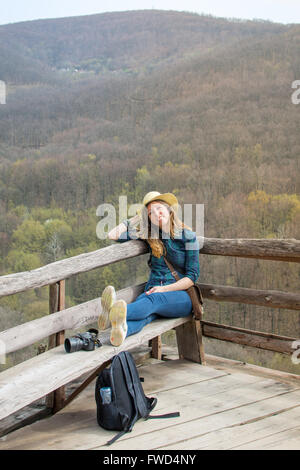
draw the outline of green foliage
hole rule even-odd
[[[36,206],[38,207],[33,207],[30,212],[30,214],[31,218],[42,223],[46,223],[48,221],[50,222],[54,220],[58,220],[63,221],[65,217],[65,212],[63,208],[61,207],[54,207],[48,208],[42,207]]]
[[[22,248],[24,252],[36,252],[41,253],[44,244],[46,239],[46,232],[45,228],[39,221],[29,220],[27,219],[14,231],[12,236],[13,246],[16,248]]]
[[[46,233],[46,242],[45,255],[48,262],[53,262],[58,260],[62,258],[67,249],[73,245],[73,234],[72,229],[64,220],[54,219],[47,219],[44,224]]]
[[[20,272],[32,270],[37,268],[41,266],[41,259],[38,253],[29,253],[25,252],[20,249],[11,249],[8,254],[4,261],[7,271],[12,273],[15,272]]]
[[[295,194],[278,194],[273,196],[261,190],[256,190],[258,191],[251,192],[248,197],[248,206],[250,210],[250,214],[249,214],[256,231],[260,233],[260,236],[268,238],[275,236],[279,238],[285,238],[284,233],[285,232],[284,228],[289,226],[295,220],[300,216],[300,197]]]
[[[25,321],[23,313],[23,310],[26,305],[30,304],[35,301],[37,297],[34,290],[27,290],[27,291],[17,294],[12,295],[4,297],[0,299],[0,307],[7,311],[6,319],[5,321],[6,325],[4,329],[9,328],[16,325],[24,323]]]

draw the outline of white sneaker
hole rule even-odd
[[[110,327],[109,313],[110,309],[116,300],[116,293],[114,287],[109,285],[103,290],[101,298],[102,313],[100,315],[98,319],[98,326],[99,330],[104,330]]]
[[[114,346],[120,346],[126,338],[127,332],[127,323],[126,319],[127,313],[127,303],[122,299],[115,301],[110,310],[109,316],[111,323],[112,327],[110,337],[111,344]]]

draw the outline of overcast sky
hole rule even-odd
[[[300,0],[158,0],[50,0],[2,0],[0,10],[0,24],[4,24],[46,18],[54,18],[85,15],[105,12],[134,10],[155,9],[185,11],[209,14],[219,17],[250,19],[261,19],[270,20],[274,22],[289,23],[300,23]]]

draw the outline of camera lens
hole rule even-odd
[[[64,343],[65,349],[67,353],[75,352],[81,350],[83,346],[83,342],[80,338],[76,337],[70,337],[72,338],[67,338]]]

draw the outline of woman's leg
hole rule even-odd
[[[171,291],[163,293],[153,293],[148,295],[144,293],[137,297],[137,299],[131,303],[127,303],[127,320],[142,320],[155,313],[165,317],[175,317],[186,316],[190,314],[192,309],[192,303],[187,291]]]
[[[127,332],[127,336],[137,333],[142,330],[144,326],[145,326],[149,323],[158,318],[158,315],[154,314],[152,314],[150,315],[144,319],[140,320],[127,320],[127,324],[128,328]]]
[[[157,315],[152,313],[151,308],[151,303],[148,302],[146,298],[148,296],[144,293],[142,293],[131,303],[127,303],[127,325],[128,327],[127,336],[137,333],[142,330],[143,327],[149,323],[157,318]]]
[[[127,336],[136,333],[141,330],[144,326],[160,316],[170,318],[185,316],[189,315],[192,310],[192,305],[190,297],[186,291],[169,291],[171,292],[159,293],[153,293],[148,295],[144,293],[138,296],[134,302],[127,304],[127,321],[128,329]]]
[[[182,289],[178,291],[172,291],[161,293],[154,293],[149,295],[153,297],[153,302],[155,311],[158,315],[163,317],[170,318],[182,317],[190,315],[192,311],[192,304],[191,299],[188,293]]]

